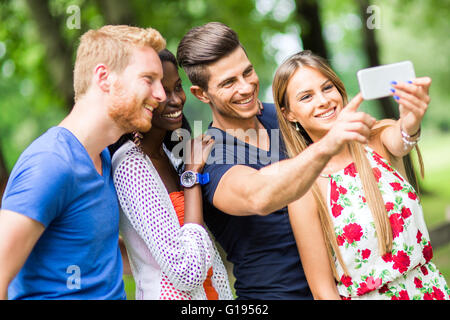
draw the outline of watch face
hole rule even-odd
[[[192,187],[196,182],[196,175],[195,173],[190,171],[187,171],[183,173],[181,177],[181,184],[185,187]]]

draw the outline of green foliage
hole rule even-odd
[[[0,6],[0,20],[2,21],[0,31],[0,44],[4,49],[0,57],[0,140],[7,165],[11,168],[21,151],[34,139],[52,125],[56,124],[63,114],[62,102],[58,95],[54,94],[54,88],[46,70],[45,48],[39,41],[39,35],[32,20],[28,16],[27,8],[22,0],[12,2],[2,2]]]
[[[383,26],[380,30],[380,38],[382,42],[382,59],[387,63],[410,59],[414,64],[416,76],[429,76],[434,80],[429,94],[433,98],[423,122],[425,127],[437,128],[443,131],[450,131],[450,118],[448,114],[448,104],[450,100],[450,93],[448,84],[450,73],[450,40],[449,36],[450,26],[450,1],[415,1],[411,0],[405,1],[396,0],[389,4],[384,1],[378,1],[383,14]]]
[[[25,0],[6,1],[2,0],[0,6],[0,141],[9,170],[23,149],[35,138],[49,127],[57,124],[69,110],[49,73],[49,65],[53,63],[46,55],[46,49],[42,42],[40,33]],[[301,41],[294,36],[302,33],[295,12],[295,0],[182,0],[147,1],[133,0],[124,3],[129,4],[137,25],[145,27],[150,26],[159,30],[167,40],[168,48],[175,53],[179,40],[190,28],[211,21],[220,21],[229,25],[237,31],[258,74],[261,82],[261,100],[271,101],[271,81],[278,63],[296,47]],[[429,75],[433,78],[432,95],[432,104],[425,120],[425,126],[437,127],[442,130],[450,128],[450,120],[445,109],[450,99],[447,83],[449,75],[449,55],[450,43],[448,36],[449,1],[430,0],[386,1],[371,1],[381,9],[381,28],[375,32],[381,52],[381,63],[387,63],[409,59],[413,61],[418,75]],[[357,70],[367,66],[367,60],[362,47],[362,30],[367,24],[360,17],[357,0],[321,0],[320,4],[322,24],[331,63],[346,85],[349,95],[354,96],[359,90],[355,75]],[[107,21],[97,1],[89,0],[49,0],[50,13],[59,24],[59,29],[68,46],[73,50],[73,62],[79,36],[90,28],[98,28]],[[189,93],[190,82],[181,70],[184,88],[187,93],[186,113],[191,123],[195,120],[202,120],[205,127],[211,119],[209,106],[202,104]],[[69,5],[79,5],[81,16],[81,29],[69,29],[65,23],[69,15],[67,9]],[[379,115],[377,103],[363,102],[362,110]],[[279,36],[289,34],[290,38]]]

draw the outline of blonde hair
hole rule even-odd
[[[166,47],[166,41],[158,31],[152,28],[142,28],[124,25],[106,25],[97,30],[89,30],[81,36],[76,58],[74,70],[74,83],[75,101],[87,92],[90,85],[92,72],[96,65],[100,63],[106,64],[110,70],[118,73],[122,72],[129,63],[130,56],[133,48],[147,46],[153,48],[157,53]]]
[[[306,50],[293,55],[277,69],[273,83],[273,94],[282,137],[289,157],[294,157],[307,148],[313,142],[305,131],[300,125],[300,135],[296,128],[296,123],[291,122],[284,116],[284,112],[289,111],[287,92],[287,86],[293,74],[301,67],[311,67],[319,71],[332,82],[342,96],[344,107],[348,102],[347,94],[343,83],[324,59]],[[367,204],[372,214],[378,239],[378,245],[381,256],[391,251],[393,238],[389,219],[381,193],[379,189],[371,166],[366,156],[365,149],[360,143],[352,142],[349,146],[349,150],[353,159],[361,180]],[[334,255],[343,269],[345,275],[349,275],[348,270],[341,256],[333,224],[324,199],[316,181],[312,186],[311,191],[316,202],[323,232],[327,243],[328,255],[333,273],[337,281],[340,280],[336,269]],[[387,125],[379,126],[377,130],[370,134],[376,134]]]

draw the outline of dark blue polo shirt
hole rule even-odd
[[[264,151],[248,144],[219,129],[210,126],[207,133],[215,138],[215,144],[203,172],[210,174],[210,182],[202,187],[204,198],[204,218],[208,227],[227,254],[227,259],[234,264],[235,288],[238,299],[313,299],[308,287],[290,224],[287,206],[266,216],[251,215],[247,216],[233,216],[219,210],[212,205],[215,191],[222,176],[234,165],[246,165],[258,170],[270,164],[286,158],[281,140],[275,108],[273,104],[264,104],[263,112],[258,118],[267,131],[271,140],[269,152]]]

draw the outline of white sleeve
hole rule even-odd
[[[130,221],[133,227],[144,241],[163,271],[178,290],[190,291],[203,285],[214,256],[214,247],[206,230],[201,225],[190,223],[185,225],[181,228],[175,211],[163,183],[148,157],[142,154],[135,147],[124,154],[123,158],[118,162],[114,174],[114,181],[121,207],[124,213]]]

